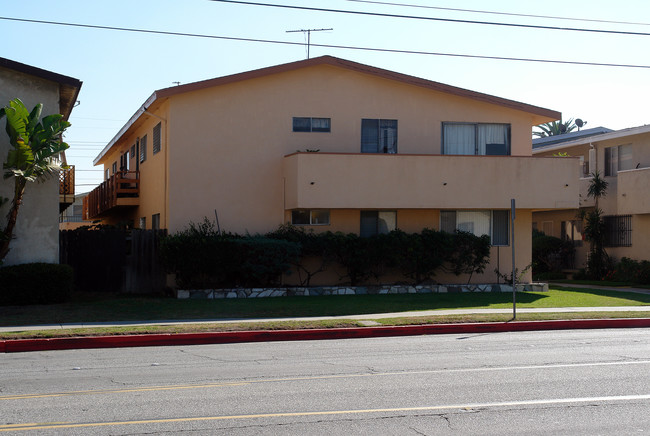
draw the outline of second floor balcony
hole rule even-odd
[[[71,205],[75,199],[75,166],[69,166],[66,168],[62,168],[59,172],[59,198],[60,212],[61,212]]]
[[[108,212],[116,208],[138,206],[139,202],[139,171],[118,171],[92,191],[84,198],[83,207],[83,220],[91,220],[100,218]]]
[[[577,208],[579,195],[578,160],[520,156],[407,155],[319,153],[296,153],[285,156],[283,169],[285,181],[285,209],[337,208],[368,209],[425,208],[452,209],[509,208],[511,197],[517,200],[517,208],[538,210]]]
[[[619,171],[617,175],[618,183],[616,195],[617,205],[617,209],[616,213],[620,215],[637,214],[650,214],[650,197],[648,194],[648,188],[650,185],[650,168],[639,168],[629,170]]]

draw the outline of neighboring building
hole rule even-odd
[[[5,260],[5,265],[39,262],[58,263],[59,257],[58,218],[59,212],[72,203],[74,196],[74,167],[60,172],[59,176],[47,180],[41,183],[28,183],[19,212],[13,239],[10,244],[10,250]],[[69,117],[83,82],[73,78],[3,58],[0,58],[0,106],[5,107],[11,99],[20,98],[30,111],[38,103],[43,103],[43,115],[61,113],[65,119]],[[5,162],[10,145],[8,137],[4,132],[5,118],[0,121],[2,132],[0,136],[0,161]],[[13,179],[0,179],[0,197],[13,198]],[[4,228],[8,205],[4,205],[0,210],[0,226]],[[66,163],[64,154],[61,158],[62,163]]]
[[[533,150],[555,144],[578,140],[597,135],[614,131],[604,127],[596,127],[594,128],[584,129],[567,133],[539,138],[533,139]]]
[[[495,267],[509,272],[511,265],[509,221],[510,198],[517,200],[515,232],[518,269],[523,269],[530,263],[532,210],[577,207],[578,159],[532,158],[531,126],[561,118],[558,112],[324,55],[320,57],[155,91],[96,158],[94,164],[103,165],[106,181],[90,193],[84,207],[88,218],[146,228],[167,228],[172,233],[206,217],[218,219],[221,229],[232,232],[265,233],[287,222],[318,231],[340,231],[368,235],[397,228],[414,233],[426,228],[449,230],[459,229],[492,236],[491,266],[476,281],[496,282]]]
[[[553,156],[565,153],[573,157],[578,157],[582,163],[580,184],[579,205],[581,209],[593,210],[594,200],[586,196],[591,179],[590,175],[597,170],[608,184],[607,195],[598,202],[603,212],[607,230],[606,243],[606,252],[616,259],[627,257],[639,260],[650,260],[650,125],[615,131],[611,131],[583,138],[566,138],[561,142],[535,147],[533,152],[534,156]],[[549,212],[534,212],[533,217],[533,226],[547,234],[575,241],[576,249],[575,268],[585,267],[590,244],[582,240],[582,223],[577,217],[578,208],[571,208],[564,210]],[[566,135],[558,135],[557,140]]]
[[[66,209],[62,211],[59,217],[59,230],[73,230],[80,227],[93,225],[93,221],[83,220],[83,200],[87,197],[88,193],[74,195],[74,202],[67,207]]]

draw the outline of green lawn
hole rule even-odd
[[[80,322],[93,322],[192,319],[250,318],[325,316],[341,316],[359,314],[444,309],[477,308],[512,308],[512,293],[454,293],[449,294],[411,294],[310,297],[284,297],[253,299],[192,300],[178,300],[167,298],[101,295],[85,295],[76,297],[74,301],[63,304],[40,306],[0,307],[0,326],[52,324]],[[517,293],[518,307],[528,308],[650,305],[650,295],[646,294],[588,289],[557,288],[544,293]]]

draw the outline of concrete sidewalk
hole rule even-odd
[[[0,332],[16,332],[42,330],[54,330],[78,328],[107,327],[119,327],[165,325],[226,323],[249,323],[291,321],[348,320],[354,320],[365,321],[378,319],[454,315],[477,314],[512,314],[512,308],[506,309],[457,309],[435,310],[400,312],[332,316],[306,317],[264,318],[240,318],[218,319],[186,320],[161,320],[139,321],[75,323],[23,326],[0,327]],[[627,312],[631,311],[646,312],[650,318],[650,305],[646,306],[583,307],[539,308],[517,308],[517,313],[564,313],[597,312]]]
[[[490,333],[520,331],[573,329],[622,328],[650,328],[650,305],[641,306],[530,308],[517,308],[517,313],[577,313],[600,312],[642,312],[649,315],[641,318],[587,319],[576,319],[549,321],[521,321],[391,326],[382,326],[373,321],[378,319],[474,314],[512,314],[512,308],[502,309],[453,309],[314,317],[213,319],[195,320],[166,320],[78,323],[0,327],[0,332],[23,332],[27,331],[101,327],[113,327],[222,323],[253,323],[278,321],[357,320],[367,327],[291,330],[260,330],[225,332],[162,334],[121,335],[90,337],[64,337],[45,339],[0,340],[0,353],[74,349],[214,344],[245,342],[313,340],[462,333]],[[598,286],[555,283],[556,287],[593,288],[617,291],[650,294],[650,289],[636,288],[613,288]]]

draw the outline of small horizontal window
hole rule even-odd
[[[293,210],[291,223],[294,225],[330,225],[330,210]]]
[[[509,210],[444,210],[440,214],[440,229],[451,234],[457,230],[471,233],[477,236],[489,235],[493,246],[509,246],[508,232],[509,228]]]
[[[296,117],[293,117],[293,132],[331,132],[331,119],[329,118]]]

